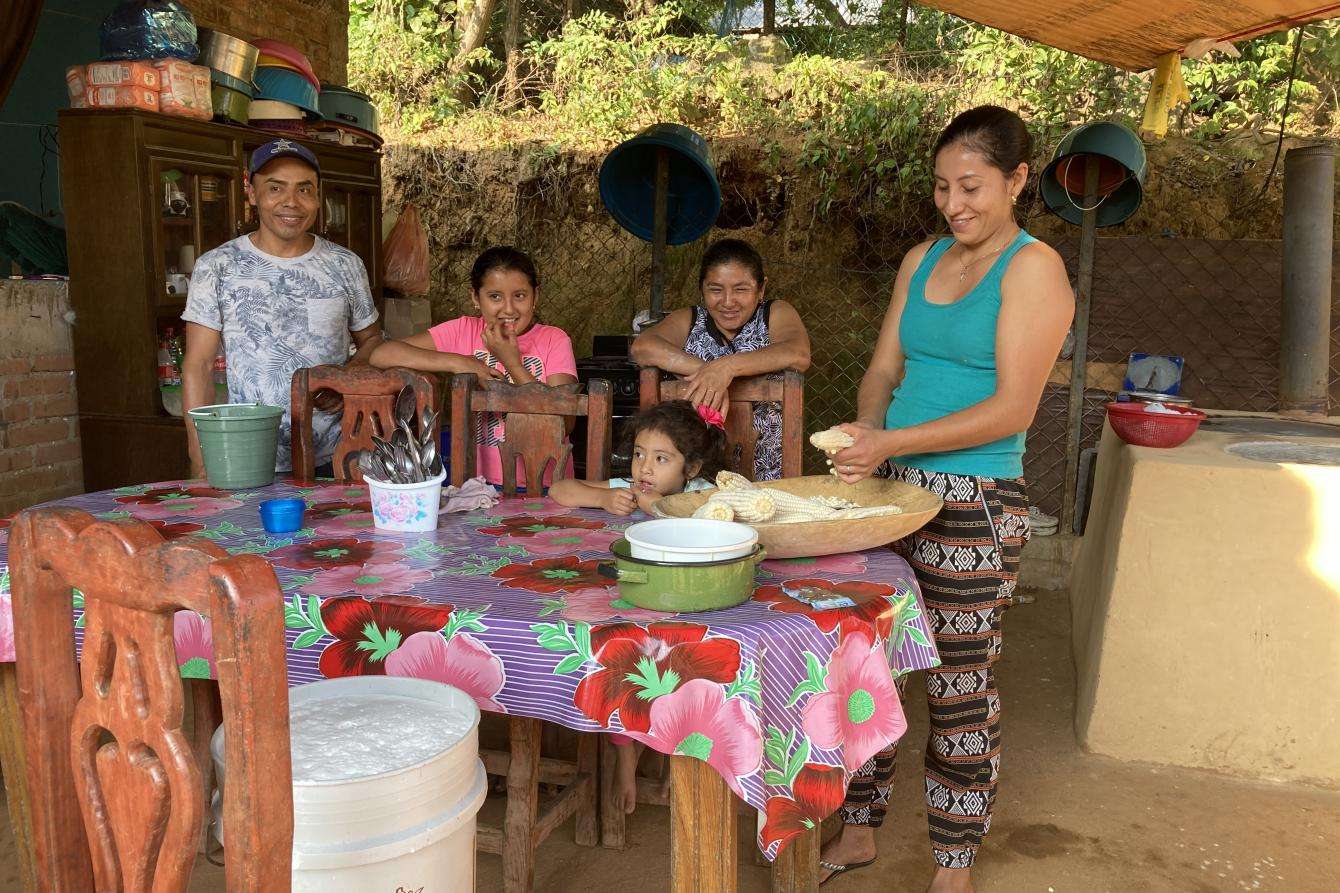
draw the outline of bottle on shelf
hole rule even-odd
[[[160,336],[158,344],[157,357],[157,376],[160,387],[165,387],[180,384],[180,378],[172,353],[173,329],[169,326]]]
[[[227,386],[227,372],[226,357],[221,347],[213,360],[213,381],[217,385]]]

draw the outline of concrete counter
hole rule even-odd
[[[1258,462],[1224,451],[1231,444],[1274,440],[1340,447],[1340,426],[1334,440],[1200,431],[1179,449],[1129,447],[1107,427],[1102,435],[1089,522],[1077,552],[1071,583],[1074,657],[1077,671],[1076,736],[1084,749],[1114,757],[1210,769],[1259,778],[1301,780],[1340,787],[1340,466]]]

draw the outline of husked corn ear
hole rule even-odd
[[[716,475],[715,482],[718,489],[723,490],[750,490],[755,489],[755,485],[742,475],[726,470],[722,470]]]
[[[854,444],[854,440],[852,436],[836,428],[831,428],[826,430],[813,433],[810,437],[811,444],[822,451],[831,455]]]
[[[832,520],[855,520],[892,515],[904,513],[900,506],[889,504],[877,506],[861,507],[836,512]]]
[[[835,510],[852,509],[859,507],[857,503],[841,497],[833,496],[815,496],[809,498],[813,501],[819,504]]]
[[[735,519],[748,523],[766,523],[775,516],[777,509],[774,499],[766,492],[755,489],[720,489],[710,497],[709,502],[720,502],[728,506],[734,511]]]
[[[723,501],[710,499],[692,513],[692,517],[696,518],[723,521],[732,521],[736,518],[734,509]]]
[[[776,507],[776,512],[773,521],[777,523],[790,523],[826,519],[836,514],[835,510],[806,498],[781,490],[769,488],[760,488],[757,492],[768,495],[773,501]]]

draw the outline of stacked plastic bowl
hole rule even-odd
[[[321,119],[319,98],[320,83],[310,62],[305,55],[291,45],[273,39],[259,39],[254,42],[258,51],[258,59],[255,73],[256,97],[251,105],[249,122],[253,127],[286,134],[303,135],[306,130],[305,119]]]

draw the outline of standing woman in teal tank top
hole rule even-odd
[[[891,461],[893,476],[933,491],[944,499],[944,509],[928,526],[895,546],[910,562],[921,586],[943,665],[925,675],[932,731],[926,748],[925,791],[932,849],[937,868],[930,891],[971,891],[971,866],[990,824],[1000,758],[1000,701],[992,670],[1001,649],[1001,615],[1015,587],[1020,552],[1028,534],[1028,506],[1021,474],[1024,439],[1074,313],[1074,301],[1064,264],[1056,252],[1019,229],[1013,206],[1027,179],[1032,144],[1024,121],[1004,108],[984,106],[959,114],[943,132],[935,147],[935,201],[952,234],[914,247],[903,259],[870,365],[859,388],[857,421],[840,427],[855,438],[854,445],[833,457],[837,473],[848,483],[864,479]],[[843,809],[844,831],[824,848],[821,864],[827,878],[872,863],[876,857],[875,830],[883,819],[897,751],[893,747],[874,756],[851,780]],[[906,889],[906,878],[890,888]]]

